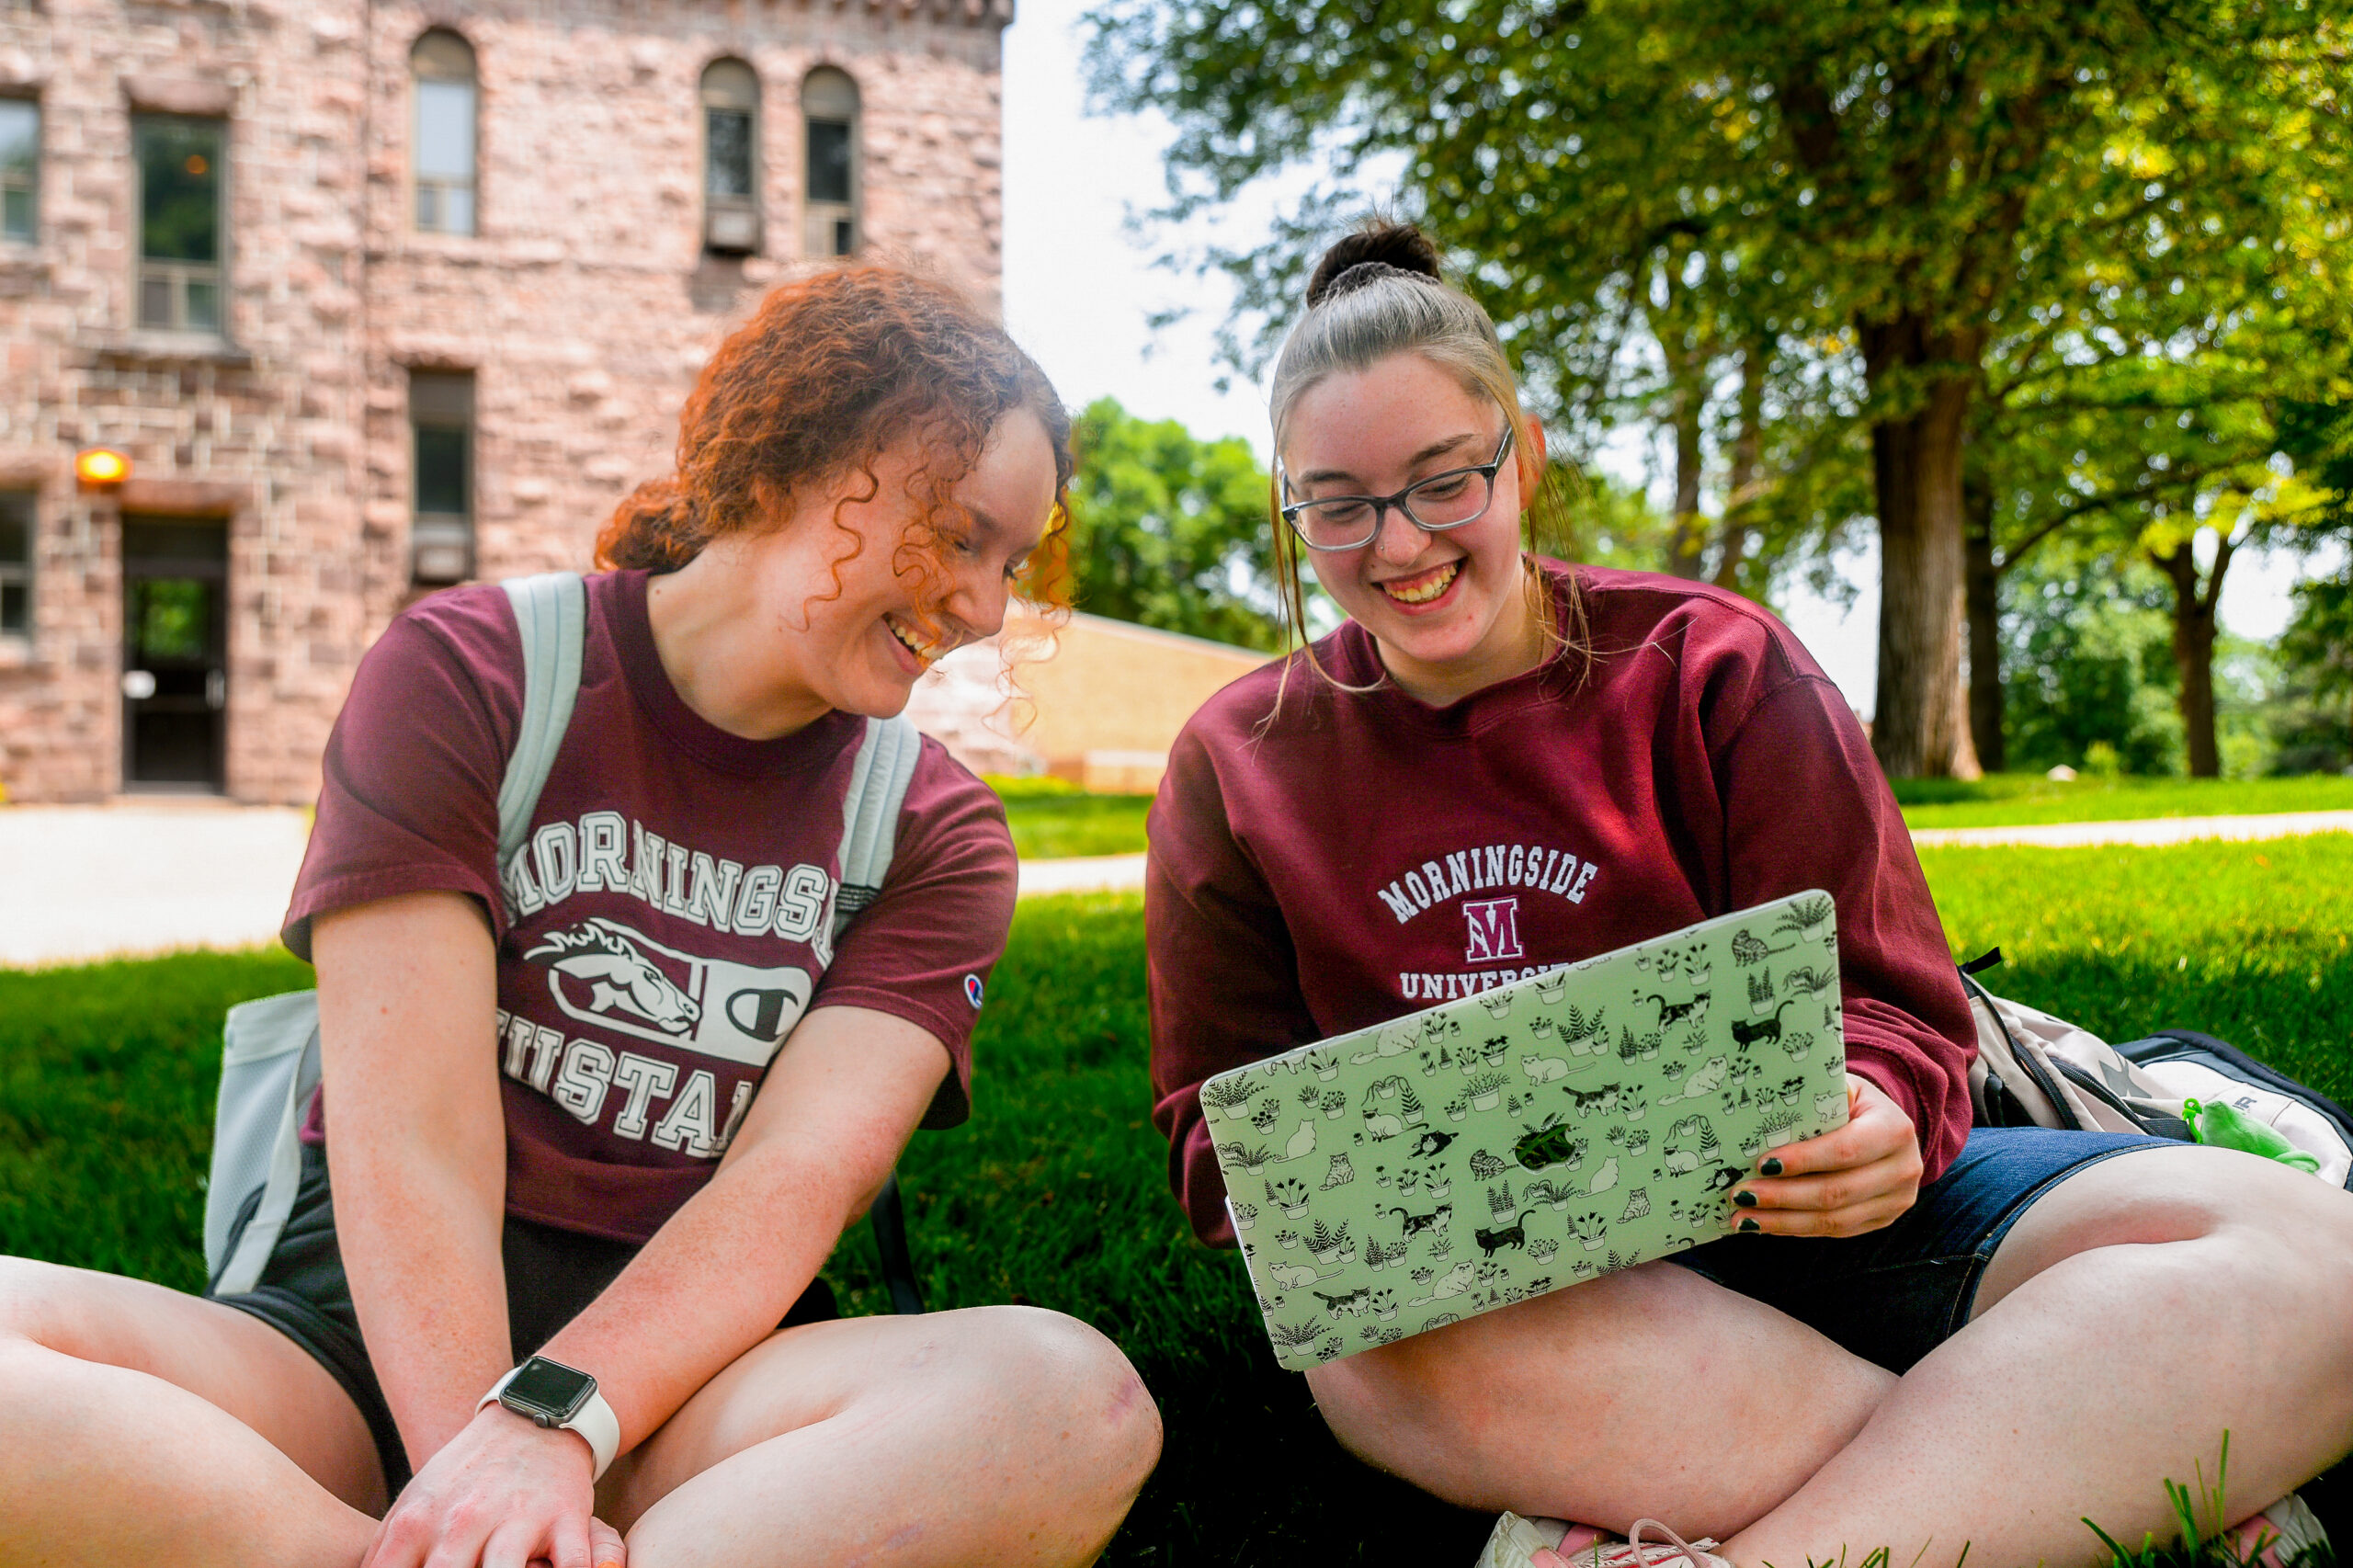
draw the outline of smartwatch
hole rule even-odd
[[[477,1410],[494,1402],[543,1428],[561,1428],[575,1432],[589,1444],[594,1459],[594,1477],[600,1478],[618,1453],[620,1435],[617,1416],[598,1392],[594,1376],[536,1355],[504,1375],[478,1403]]]

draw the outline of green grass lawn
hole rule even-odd
[[[1004,801],[1017,854],[1024,858],[1055,858],[1141,853],[1145,847],[1145,820],[1152,796],[1097,795],[1072,792],[1012,796]]]
[[[1980,780],[1901,780],[1893,786],[1908,824],[1915,829],[1967,827],[2353,809],[2353,777],[2318,776],[2248,780],[2125,778],[2054,783],[2038,775],[1995,775]],[[1017,851],[1025,859],[1136,853],[1145,849],[1144,823],[1151,797],[1091,795],[1073,791],[1009,795],[1005,803]]]
[[[1433,1503],[1342,1455],[1310,1406],[1302,1379],[1275,1369],[1236,1257],[1192,1244],[1165,1183],[1165,1147],[1148,1123],[1141,903],[1132,894],[1032,900],[1022,906],[976,1042],[978,1117],[954,1132],[919,1135],[901,1165],[917,1265],[933,1308],[1021,1300],[1080,1315],[1120,1341],[1160,1400],[1168,1436],[1163,1464],[1105,1562],[1115,1563],[1404,1562],[1468,1568],[1490,1522]],[[2149,849],[1942,849],[1923,857],[1957,952],[2001,944],[2010,960],[1985,977],[1994,989],[2123,1039],[2175,1023],[2222,1034],[2341,1098],[2353,1098],[2353,837]],[[123,1270],[187,1288],[199,1282],[199,1187],[222,1010],[231,1001],[305,983],[308,972],[282,953],[187,957],[0,977],[0,1250]],[[882,1310],[870,1232],[858,1226],[827,1267],[848,1311]]]
[[[2353,809],[2353,778],[2321,775],[2245,780],[2128,778],[2053,782],[2039,775],[2006,774],[1972,781],[1942,779],[1898,780],[1893,786],[1908,824],[1915,829],[1970,827],[2211,815],[2234,815]]]

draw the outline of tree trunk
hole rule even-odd
[[[1877,397],[1904,371],[1927,371],[1930,377],[1905,412],[1885,415],[1871,426],[1874,477],[1883,550],[1874,749],[1890,778],[1980,776],[1960,680],[1964,589],[1961,487],[1962,433],[1979,349],[1973,337],[1931,335],[1924,317],[1907,316],[1861,328],[1868,378]]]
[[[1697,580],[1702,574],[1701,562],[1709,525],[1700,509],[1703,467],[1702,432],[1707,393],[1708,356],[1688,349],[1679,341],[1674,325],[1675,312],[1669,309],[1654,331],[1665,359],[1671,390],[1670,424],[1676,438],[1676,484],[1666,569],[1677,576]]]
[[[1980,766],[1987,771],[2001,772],[2006,763],[2003,687],[2001,683],[1998,594],[2001,574],[1993,558],[1993,492],[1980,467],[1965,459],[1962,482],[1964,518],[1964,576],[1969,661],[1969,707],[1970,729]]]
[[[2214,645],[2217,638],[2219,594],[2234,548],[2230,536],[2220,537],[2214,562],[2201,588],[2191,541],[2186,540],[2169,552],[2149,551],[2153,560],[2165,574],[2174,586],[2172,649],[2178,676],[2177,710],[2183,722],[2189,775],[2194,778],[2218,778],[2220,769],[2212,668]]]
[[[1770,344],[1753,344],[1743,353],[1737,432],[1733,443],[1721,535],[1722,546],[1713,579],[1717,585],[1737,591],[1739,567],[1745,555],[1750,531],[1746,515],[1760,492],[1762,404],[1766,358],[1770,351]]]

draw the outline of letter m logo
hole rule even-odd
[[[1518,897],[1465,903],[1462,907],[1469,929],[1465,962],[1475,963],[1518,959],[1524,956],[1517,928]]]

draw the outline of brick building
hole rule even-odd
[[[212,790],[254,802],[312,799],[323,742],[359,654],[403,603],[441,583],[585,563],[594,531],[627,487],[666,468],[678,403],[708,351],[769,284],[813,258],[868,249],[922,261],[994,300],[1000,268],[999,40],[1010,0],[0,0],[0,786],[16,801],[94,799],[142,788]],[[131,476],[109,489],[76,480],[75,456],[97,448],[127,455]]]

